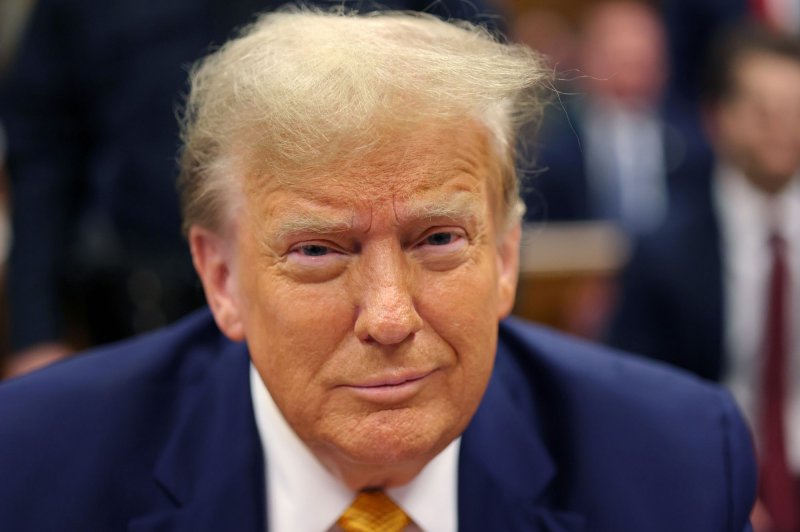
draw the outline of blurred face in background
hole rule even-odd
[[[608,100],[627,107],[652,107],[659,102],[666,80],[665,36],[663,26],[656,12],[646,6],[633,2],[609,2],[601,5],[591,11],[585,22],[580,49],[579,67],[588,78],[583,80],[583,84],[592,97]]]
[[[735,86],[730,95],[723,99],[712,113],[713,118],[712,133],[716,147],[720,155],[742,171],[753,184],[768,193],[779,192],[800,169],[800,62],[769,53],[752,52],[741,57],[735,67],[734,80]]]

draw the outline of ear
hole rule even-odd
[[[244,330],[241,317],[241,306],[235,272],[235,239],[198,226],[191,226],[188,237],[194,266],[202,282],[206,298],[218,326],[222,332],[232,340],[237,341],[244,340]]]
[[[521,231],[521,223],[517,222],[504,233],[498,243],[497,250],[498,272],[498,318],[502,319],[510,314],[514,304],[518,280]]]

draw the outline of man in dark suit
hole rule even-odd
[[[539,113],[546,69],[529,49],[497,42],[481,29],[408,14],[359,16],[301,11],[269,14],[194,69],[184,124],[181,188],[188,239],[210,308],[162,332],[94,352],[0,386],[0,525],[15,530],[342,530],[747,531],[755,479],[748,435],[730,397],[709,384],[512,320],[500,321],[510,313],[516,287],[521,210],[513,168],[515,131]]]
[[[716,43],[709,65],[705,95],[709,130],[718,157],[702,201],[667,221],[662,230],[639,241],[629,266],[622,276],[621,301],[610,331],[610,343],[680,366],[704,378],[728,384],[755,430],[762,456],[766,453],[771,416],[787,420],[776,428],[781,446],[781,470],[796,479],[800,477],[800,337],[795,336],[799,329],[800,275],[800,68],[800,41],[755,28],[734,28]],[[795,480],[787,480],[788,511],[775,510],[768,513],[789,515],[776,520],[794,524],[779,526],[774,530],[800,530],[800,493]],[[771,345],[779,345],[779,358],[771,357]]]
[[[537,171],[531,173],[529,185],[526,189],[527,216],[530,221],[610,220],[630,234],[650,232],[659,225],[669,208],[681,208],[695,196],[709,157],[694,116],[682,106],[664,99],[667,76],[667,59],[663,24],[657,11],[643,2],[632,0],[600,2],[588,10],[582,22],[576,46],[579,75],[567,71],[563,95],[546,116],[534,152]]]

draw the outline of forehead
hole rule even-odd
[[[322,208],[348,206],[353,208],[390,201],[397,204],[442,200],[452,196],[463,204],[465,194],[481,201],[487,198],[492,202],[497,198],[500,184],[500,161],[485,129],[479,126],[465,125],[457,128],[443,128],[429,127],[405,135],[399,134],[389,136],[367,149],[351,150],[339,153],[325,166],[310,164],[300,169],[273,175],[268,171],[255,169],[246,176],[244,188],[248,203],[262,214],[261,208],[284,211],[291,206],[284,202],[300,199],[309,199]]]

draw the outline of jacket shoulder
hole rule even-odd
[[[226,342],[207,311],[200,311],[171,326],[154,333],[89,351],[30,374],[0,384],[0,469],[10,474],[0,476],[0,499],[8,500],[3,493],[7,486],[3,479],[35,478],[37,473],[52,466],[63,471],[80,462],[79,456],[92,456],[92,471],[103,471],[103,461],[111,462],[119,457],[136,455],[147,459],[147,449],[132,450],[141,445],[144,431],[151,435],[168,429],[175,405],[191,383],[200,380],[214,359],[220,357]]]
[[[160,379],[181,380],[190,380],[203,370],[208,359],[214,356],[227,341],[217,329],[209,312],[203,309],[164,329],[117,343],[95,348],[35,372],[0,384],[0,419],[24,408],[45,407],[68,396],[73,401],[103,399],[108,400],[123,394],[133,386]]]
[[[512,318],[501,325],[498,370],[506,374],[504,381],[517,388],[517,397],[533,406],[541,425],[539,429],[558,466],[562,495],[568,503],[585,509],[589,522],[636,501],[644,515],[675,516],[693,514],[693,523],[705,523],[703,530],[718,530],[721,513],[729,525],[724,530],[735,530],[746,522],[755,494],[756,475],[749,432],[728,391],[688,373],[626,353],[596,345]]]
[[[575,398],[574,407],[579,408],[586,406],[581,402],[594,398],[602,401],[596,407],[608,402],[616,402],[628,414],[661,415],[651,419],[656,423],[663,417],[686,416],[689,422],[697,411],[696,404],[706,402],[714,406],[730,400],[729,394],[718,386],[686,372],[665,364],[644,359],[640,356],[593,343],[511,317],[501,324],[499,355],[508,359],[507,364],[514,366],[531,385],[547,380],[549,391],[557,388],[566,396]]]
[[[204,430],[215,431],[213,409],[208,406],[223,397],[223,411],[233,404],[247,404],[248,391],[241,386],[247,381],[249,359],[243,346],[226,340],[216,327],[208,311],[202,310],[161,331],[82,354],[41,371],[0,384],[0,497],[0,522],[14,529],[71,530],[123,530],[129,519],[161,507],[172,508],[169,497],[154,476],[170,442],[179,445],[181,436],[203,439]],[[226,421],[238,415],[243,420],[249,413],[238,409],[223,416]],[[48,487],[32,496],[29,487],[44,482]],[[192,457],[183,465],[195,473],[200,467],[189,467]]]

